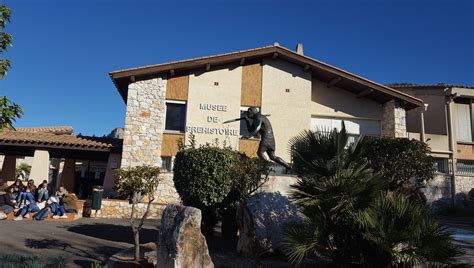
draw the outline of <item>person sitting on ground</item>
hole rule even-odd
[[[50,197],[47,202],[51,211],[54,215],[53,216],[54,219],[67,219],[68,217],[66,214],[66,212],[63,204],[60,204],[60,202],[57,198],[53,197]]]
[[[6,192],[8,187],[4,180],[2,179],[0,179],[0,191],[4,191]]]
[[[60,185],[57,190],[56,192],[56,196],[60,202],[61,200],[64,196],[64,195],[68,194],[68,192],[64,186],[65,185]]]
[[[39,186],[37,189],[37,198],[38,202],[40,202],[45,201],[49,199],[49,193],[47,188],[48,184],[49,183],[45,180],[43,180],[43,181]]]
[[[37,189],[37,187],[34,183],[34,180],[30,179],[29,181],[28,179],[27,186],[28,188],[29,186],[31,193],[35,194]]]
[[[65,194],[61,201],[62,205],[63,204],[66,211],[67,212],[73,213],[77,213],[77,200],[78,200],[77,196],[73,193],[67,193],[69,194]]]
[[[31,213],[38,212],[40,209],[36,203],[35,200],[33,193],[31,192],[32,186],[26,187],[26,191],[22,198],[23,198],[24,205],[19,211],[17,214],[17,217],[14,218],[15,221],[21,220],[24,218],[28,218],[30,217],[29,212],[33,212]]]
[[[8,214],[13,211],[14,211],[15,205],[16,205],[14,201],[13,203],[12,197],[10,192],[13,188],[14,187],[10,187],[6,190],[8,191],[1,191],[0,194],[0,210],[4,210],[2,211],[6,214]]]
[[[17,187],[19,192],[24,192],[25,188],[25,187],[20,179],[16,179],[13,184],[13,185]]]

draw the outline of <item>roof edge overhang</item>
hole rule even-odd
[[[366,88],[375,90],[388,96],[393,99],[398,99],[404,103],[407,110],[419,107],[423,107],[424,104],[422,100],[405,93],[354,74],[304,55],[299,54],[286,48],[277,45],[265,47],[204,57],[146,66],[120,70],[110,72],[109,74],[117,89],[126,103],[128,86],[132,81],[139,80],[139,77],[156,76],[168,76],[171,72],[184,71],[202,68],[207,68],[206,66],[222,65],[236,62],[240,62],[254,59],[268,57],[276,57],[300,65],[304,68],[310,69],[313,71],[324,72],[335,77],[347,80]]]

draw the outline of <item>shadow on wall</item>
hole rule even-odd
[[[250,211],[257,237],[264,248],[272,249],[276,249],[280,247],[280,243],[283,235],[283,227],[290,222],[300,222],[302,218],[294,204],[287,197],[282,195],[278,192],[260,192],[251,197],[247,201],[247,207]]]
[[[95,224],[84,224],[72,226],[67,228],[67,230],[76,233],[97,238],[116,242],[120,242],[133,244],[134,242],[131,227],[129,226],[125,226],[110,224],[97,223]],[[140,232],[140,242],[142,243],[155,242],[157,238],[158,234],[158,230],[152,229],[142,228]]]

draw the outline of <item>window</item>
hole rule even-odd
[[[465,99],[461,99],[456,101],[455,105],[456,107],[456,123],[457,137],[457,141],[466,142],[473,142],[472,136],[473,138],[472,131],[472,124],[471,119],[472,121],[471,113],[472,109],[471,106],[472,104],[470,100]]]
[[[172,172],[172,166],[173,160],[172,162],[172,157],[164,156],[162,157],[161,158],[162,162],[161,169],[162,172]]]
[[[345,127],[349,137],[348,140],[348,144],[354,143],[361,134],[371,136],[380,136],[380,122],[375,120],[353,119],[329,118],[311,118],[311,130],[318,132],[329,132],[335,129],[339,131],[342,129],[342,123],[344,120]]]
[[[311,131],[317,131],[328,132],[334,129],[341,130],[342,128],[342,121],[344,121],[345,126],[348,133],[357,135],[364,134],[362,135],[376,136],[380,136],[380,121],[375,120],[357,119],[352,119],[330,118],[316,118],[311,118]]]
[[[248,131],[247,125],[245,121],[246,120],[240,120],[240,136],[246,136],[250,134],[249,129]],[[240,116],[241,118],[244,117],[244,112],[246,112],[247,111],[249,107],[243,106],[240,109]],[[260,108],[257,107],[257,108],[260,112]]]
[[[434,166],[435,172],[440,173],[441,173],[445,174],[449,172],[449,160],[446,158],[434,158]]]
[[[165,126],[165,130],[184,132],[185,130],[186,108],[186,104],[183,102],[167,102],[166,105],[166,113]]]

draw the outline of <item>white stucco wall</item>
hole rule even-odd
[[[242,68],[238,66],[234,68],[228,68],[208,71],[203,73],[189,74],[189,85],[186,120],[186,141],[188,141],[189,133],[193,131],[197,144],[214,143],[218,139],[220,144],[225,143],[238,150],[240,125],[238,122],[227,124],[221,123],[227,120],[240,117],[240,104],[241,92]],[[202,109],[201,105],[219,105],[216,110]]]
[[[355,118],[381,119],[382,111],[382,105],[379,103],[367,98],[357,98],[356,95],[348,91],[335,87],[328,88],[327,83],[314,79],[313,78],[311,100],[311,111],[312,115],[328,117]]]
[[[276,144],[276,154],[285,160],[290,162],[290,155],[288,146],[290,139],[297,135],[301,132],[310,128],[311,116],[311,73],[305,72],[302,67],[285,61],[269,59],[263,61],[262,94],[262,114],[272,114],[269,118],[273,128]]]

